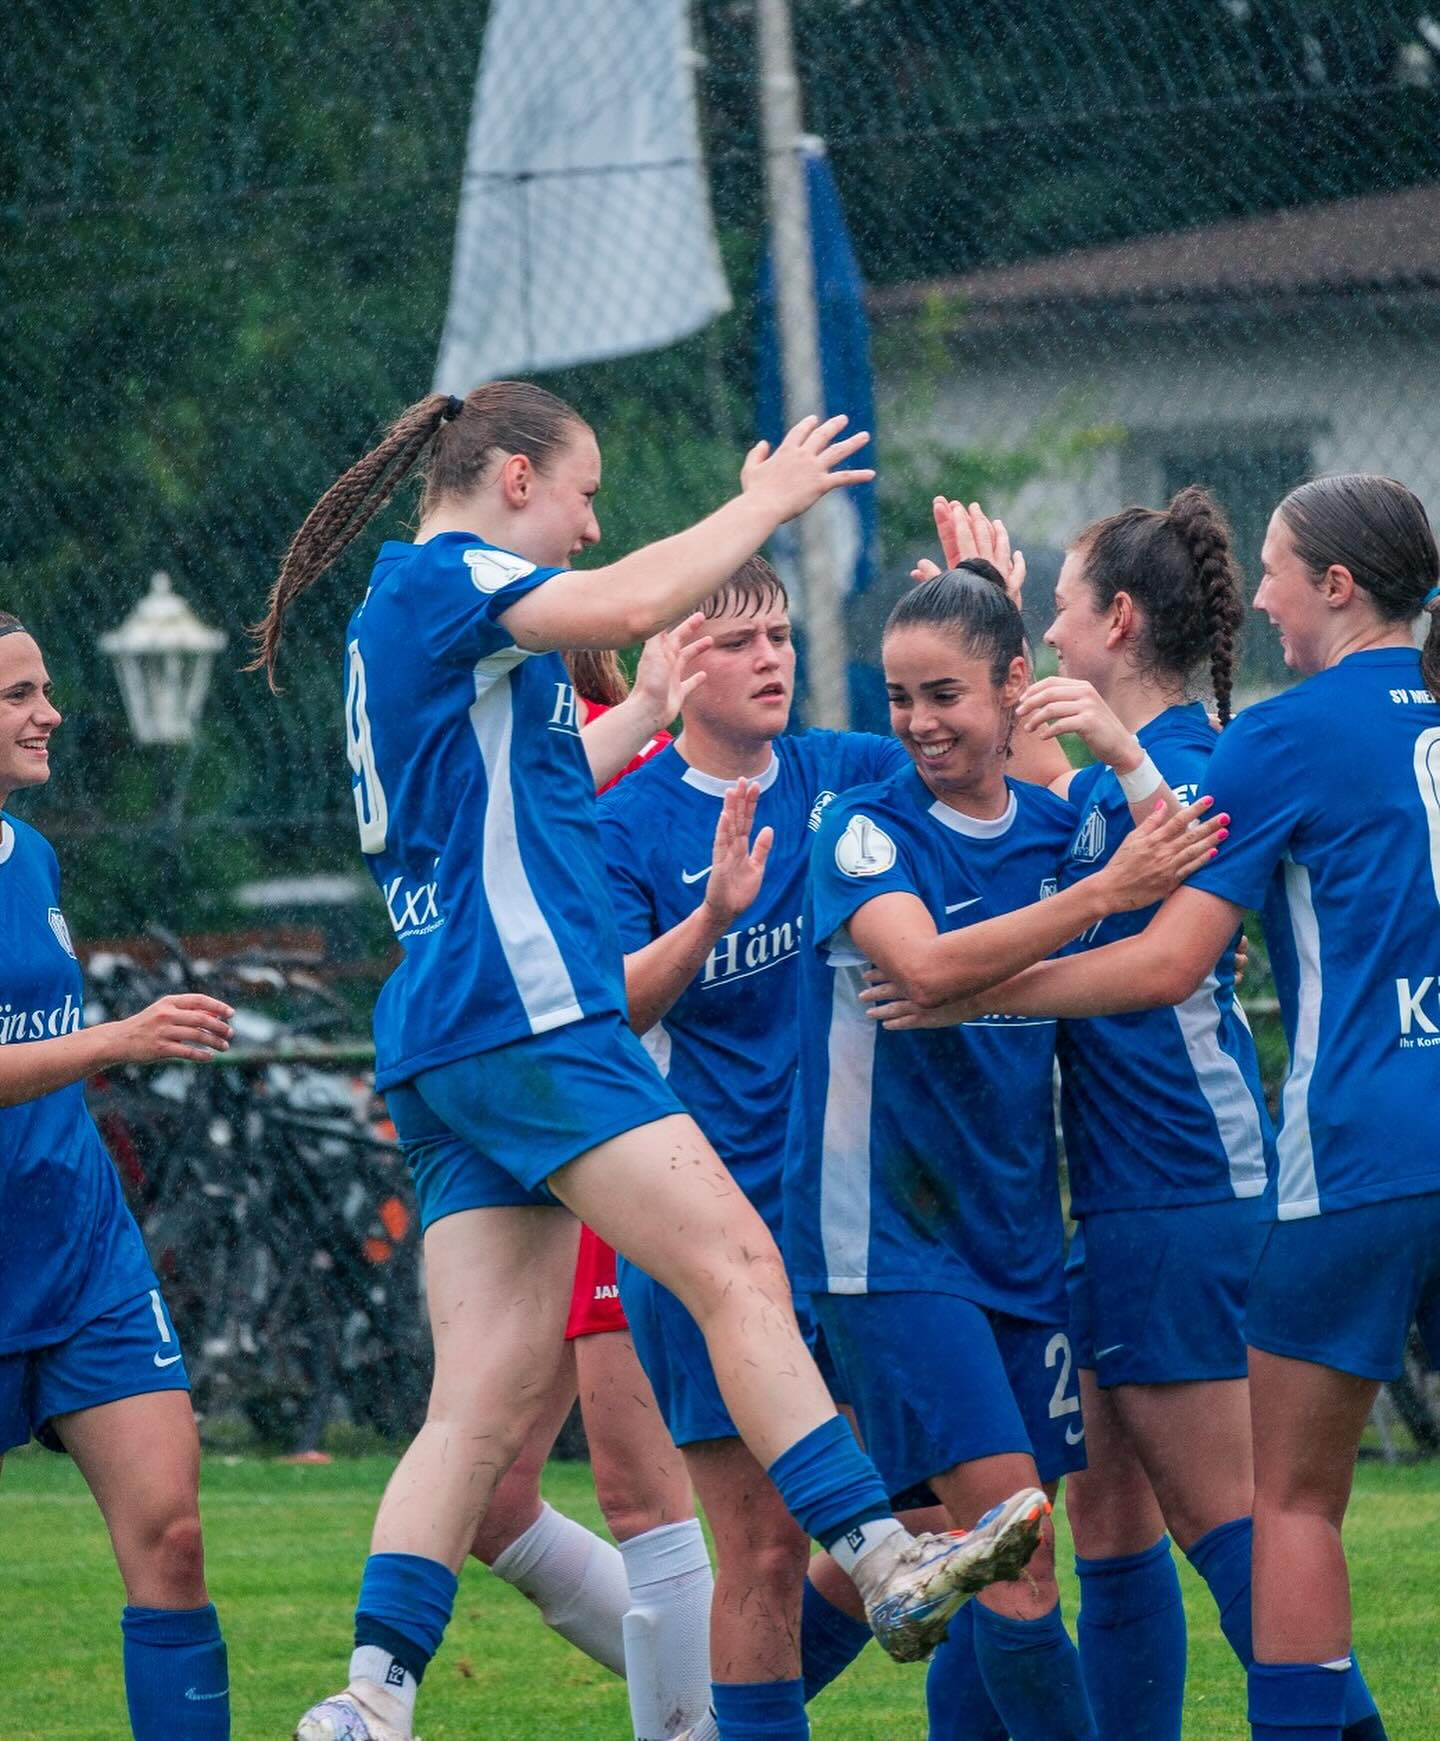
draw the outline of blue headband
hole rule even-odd
[[[1440,600],[1440,585],[1436,585],[1429,590],[1422,600],[1420,609],[1427,612],[1433,604]]]

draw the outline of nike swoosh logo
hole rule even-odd
[[[980,901],[984,897],[974,897],[952,904],[945,905],[944,914],[948,915],[963,909]]]
[[[163,1357],[157,1352],[153,1357],[155,1367],[164,1368],[179,1361],[182,1357],[180,1353],[167,1357]]]
[[[1095,1350],[1095,1358],[1098,1359],[1118,1351],[1126,1346],[1122,1343],[1108,1346],[1103,1349]]]
[[[1085,1430],[1082,1424],[1078,1429],[1072,1426],[1066,1426],[1065,1438],[1068,1445],[1077,1445],[1082,1441],[1085,1435]]]
[[[712,867],[707,865],[704,869],[694,873],[681,871],[682,882],[688,885],[702,880],[710,874]]]
[[[188,1701],[197,1702],[212,1701],[228,1697],[230,1690],[228,1686],[218,1692],[208,1693],[200,1693],[193,1687],[188,1688],[184,1696]]]

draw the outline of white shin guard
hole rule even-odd
[[[624,1638],[630,1708],[636,1741],[668,1741],[707,1717],[710,1699],[709,1616],[713,1579],[707,1548],[698,1519],[657,1527],[620,1545],[629,1581],[631,1603],[624,1617]]]
[[[631,1601],[630,1586],[620,1551],[583,1526],[546,1505],[535,1523],[496,1558],[490,1569],[535,1603],[551,1629],[618,1676],[626,1673],[626,1636],[623,1627]]]

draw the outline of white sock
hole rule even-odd
[[[721,1741],[717,1721],[712,1709],[689,1731],[688,1741]]]
[[[898,1519],[891,1517],[871,1520],[851,1531],[831,1544],[829,1551],[836,1563],[853,1581],[868,1605],[879,1592],[892,1570],[898,1553],[913,1538]]]
[[[546,1503],[535,1523],[496,1558],[490,1569],[537,1604],[546,1623],[568,1641],[619,1676],[626,1675],[623,1621],[631,1601],[630,1588],[620,1551],[577,1522],[557,1512]]]
[[[365,1701],[374,1707],[373,1714],[392,1727],[407,1735],[411,1732],[418,1685],[414,1677],[390,1652],[379,1646],[367,1645],[354,1648],[349,1667],[349,1682],[364,1682]]]
[[[632,1602],[623,1620],[630,1708],[636,1741],[667,1741],[707,1717],[710,1699],[709,1616],[713,1579],[707,1548],[698,1519],[652,1529],[621,1544]]]

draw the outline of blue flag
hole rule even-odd
[[[847,231],[839,193],[823,145],[816,139],[804,150],[824,400],[824,415],[848,414],[851,429],[870,429],[873,439],[858,463],[875,466],[875,425],[869,327],[859,266]],[[757,285],[758,347],[757,421],[760,435],[776,444],[786,429],[772,250],[768,238],[762,254]],[[853,535],[844,554],[845,591],[854,595],[868,588],[878,571],[876,486],[873,482],[838,493],[848,510]],[[888,730],[888,715],[873,664],[852,662],[852,719],[858,728]],[[774,543],[779,564],[793,567],[794,531],[784,527]]]

